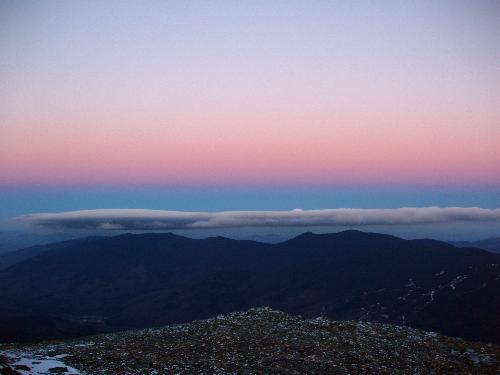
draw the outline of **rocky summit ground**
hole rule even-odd
[[[259,308],[205,320],[159,328],[100,335],[83,339],[59,342],[48,342],[31,345],[3,345],[0,350],[7,358],[12,368],[22,374],[52,373],[63,374],[242,374],[461,374],[500,374],[500,347],[491,344],[475,343],[409,328],[382,324],[346,321],[332,321],[322,318],[304,319],[266,308]]]

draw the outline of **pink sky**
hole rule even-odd
[[[290,185],[387,184],[500,185],[500,90],[498,9],[495,5],[447,2],[438,4],[402,5],[386,3],[371,7],[339,3],[319,6],[249,4],[238,6],[222,3],[209,7],[201,2],[187,8],[180,3],[153,3],[148,6],[126,3],[117,9],[110,5],[80,2],[63,6],[44,1],[37,5],[7,6],[0,20],[0,40],[5,62],[0,70],[0,185],[97,185],[101,184],[224,185]]]

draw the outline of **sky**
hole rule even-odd
[[[328,209],[333,208],[474,207],[500,208],[500,4],[495,1],[311,1],[254,1],[242,2],[220,1],[3,1],[0,7],[0,226],[15,217],[32,213],[114,208],[133,208],[190,211]],[[491,222],[485,235],[500,231]]]

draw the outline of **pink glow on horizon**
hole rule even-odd
[[[472,139],[468,132],[450,134],[445,144],[442,134],[433,135],[429,129],[415,129],[400,134],[391,128],[381,132],[382,126],[362,129],[334,126],[330,128],[296,127],[295,131],[286,132],[293,126],[271,128],[248,124],[248,129],[254,128],[256,132],[252,134],[236,131],[228,124],[224,129],[221,125],[213,132],[197,133],[196,128],[184,127],[184,132],[175,134],[157,129],[147,134],[121,132],[112,135],[100,134],[100,130],[53,134],[51,138],[27,137],[19,131],[2,140],[2,150],[0,183],[8,185],[22,184],[125,184],[134,183],[178,185],[187,184],[247,184],[251,185],[286,184],[316,184],[320,185],[351,184],[412,184],[423,185],[436,183],[450,185],[468,183],[500,184],[500,156],[496,139],[489,134]]]

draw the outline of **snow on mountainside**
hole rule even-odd
[[[331,321],[324,318],[305,319],[266,308],[258,308],[205,320],[151,329],[105,334],[77,340],[43,343],[23,346],[11,344],[0,347],[0,351],[7,355],[13,367],[23,374],[43,374],[47,373],[70,374],[142,374],[197,373],[223,374],[232,373],[282,373],[309,374],[313,373],[350,374],[414,373],[421,374],[497,374],[500,369],[500,347],[490,344],[469,342],[411,328],[375,323],[344,321]]]

